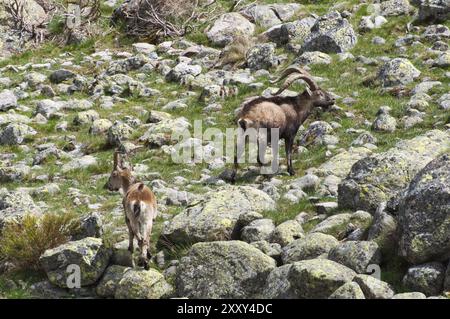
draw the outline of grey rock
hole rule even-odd
[[[122,266],[116,265],[112,265],[107,268],[104,273],[101,279],[97,285],[95,289],[98,296],[105,298],[113,298],[115,295],[117,287],[120,281],[123,277],[126,271],[130,269],[130,268]]]
[[[230,43],[236,35],[243,34],[252,36],[255,30],[255,25],[244,18],[241,14],[237,13],[227,13],[222,15],[215,21],[213,25],[206,33],[209,40],[215,45],[224,46]]]
[[[417,291],[429,296],[437,295],[442,294],[445,277],[445,268],[442,263],[436,262],[428,263],[414,266],[408,269],[406,274],[403,279],[403,283],[404,287],[411,291]]]
[[[275,243],[270,243],[264,240],[260,241],[252,242],[251,245],[263,252],[265,254],[271,257],[277,261],[280,260],[281,252],[281,247],[279,244]]]
[[[408,15],[413,12],[413,8],[410,4],[408,0],[389,0],[387,1],[383,1],[380,5],[381,15],[384,16],[391,16]]]
[[[99,113],[93,110],[87,110],[89,111],[78,112],[73,121],[75,125],[83,125],[92,123],[100,118]]]
[[[344,213],[333,215],[327,218],[315,226],[311,231],[313,233],[321,233],[331,235],[338,239],[342,239],[346,237],[346,235],[358,228],[365,230],[371,225],[372,221],[372,217],[368,212],[362,211],[358,211],[354,213]]]
[[[269,240],[275,228],[274,222],[270,219],[259,219],[252,222],[243,228],[241,234],[241,239],[244,241],[249,243],[257,241],[265,240]]]
[[[10,109],[16,108],[18,106],[17,99],[17,98],[13,92],[9,90],[4,90],[0,92],[0,111],[6,111]]]
[[[400,193],[408,187],[409,183],[419,170],[421,170],[427,163],[440,154],[448,150],[450,143],[449,134],[438,130],[434,130],[409,140],[400,141],[392,148],[385,152],[370,156],[360,160],[354,164],[348,176],[339,184],[338,197],[339,208],[362,209],[373,213],[381,202],[387,202],[393,198],[397,199]]]
[[[166,79],[169,81],[173,81],[183,83],[187,83],[186,79],[190,76],[194,77],[200,74],[202,70],[201,66],[197,65],[189,64],[185,62],[182,62],[178,64],[166,75]]]
[[[377,116],[372,125],[372,128],[377,131],[392,132],[394,132],[396,129],[397,122],[395,118],[389,114],[390,108],[386,106],[382,106],[377,113]]]
[[[296,62],[302,65],[320,64],[324,64],[328,65],[332,62],[332,58],[328,54],[318,51],[312,51],[308,52],[305,52],[296,59]]]
[[[419,292],[410,292],[408,293],[402,293],[396,294],[391,298],[394,299],[426,299],[426,297],[423,293]]]
[[[292,263],[298,261],[309,259],[313,259],[323,255],[327,256],[330,250],[337,246],[340,243],[333,236],[320,233],[310,233],[302,238],[295,240],[283,248],[282,254],[282,258],[283,264],[287,264]]]
[[[443,94],[437,101],[441,109],[448,110],[450,109],[450,93],[445,93],[447,94]]]
[[[364,294],[359,286],[356,282],[348,282],[343,285],[330,295],[329,299],[365,299],[365,298]]]
[[[51,73],[49,77],[50,82],[55,83],[53,84],[58,84],[73,78],[75,78],[76,74],[73,72],[69,70],[64,69],[60,69]]]
[[[184,211],[174,217],[171,222],[164,226],[163,235],[168,240],[174,243],[187,242],[209,241],[230,239],[236,230],[238,218],[246,212],[252,211],[259,212],[275,209],[275,203],[267,194],[257,189],[247,186],[240,186],[238,187],[224,187],[212,192],[206,194],[201,202],[188,208]]]
[[[344,266],[330,260],[324,259],[312,259],[297,262],[292,265],[289,275],[291,285],[294,285],[298,298],[315,299],[321,299],[330,297],[337,289],[346,283],[351,282],[355,275],[355,272]]]
[[[362,274],[359,274],[354,277],[353,281],[357,283],[360,287],[364,294],[367,299],[389,299],[394,296],[394,292],[388,283],[386,283],[371,276]]]
[[[158,299],[170,297],[173,293],[173,287],[167,283],[162,274],[153,269],[148,270],[128,269],[123,275],[116,287],[114,295],[115,299]]]
[[[225,242],[217,241],[219,242],[198,243],[193,245],[187,257],[182,258],[177,269],[176,286],[178,296],[193,298],[255,298],[261,294],[261,290],[264,286],[268,275],[275,267],[275,261],[256,248],[246,243],[238,241],[229,241]]]
[[[419,0],[419,8],[418,21],[429,21],[442,22],[447,20],[450,16],[450,4],[448,0]]]
[[[341,243],[329,251],[328,258],[331,260],[335,261],[348,267],[352,269],[358,273],[366,273],[369,265],[374,264],[379,264],[381,260],[381,254],[377,244],[375,242],[367,241],[348,241]]]
[[[47,118],[47,119],[51,117],[51,116],[60,111],[63,107],[63,103],[59,102],[57,102],[50,100],[46,99],[38,102],[37,101],[36,108],[36,114],[40,114]]]
[[[97,165],[97,159],[94,157],[90,155],[86,155],[82,157],[74,159],[71,161],[67,163],[62,166],[61,171],[65,173],[79,169],[85,169],[91,166],[93,166]]]
[[[275,54],[275,45],[271,43],[266,43],[264,44],[258,44],[250,49],[247,54],[247,58],[246,59],[247,65],[251,70],[255,71],[265,69],[269,69],[277,65],[278,65],[278,60]]]
[[[324,136],[332,132],[334,130],[333,129],[329,123],[322,121],[316,121],[312,123],[311,123],[306,131],[301,135],[300,140],[300,145],[313,145],[322,144],[323,140],[324,140]]]
[[[110,145],[114,146],[118,146],[124,141],[128,140],[133,132],[133,129],[128,125],[120,121],[115,121],[113,125],[108,129],[107,136],[107,140]]]
[[[67,266],[74,264],[80,266],[81,286],[87,286],[96,282],[102,275],[108,264],[111,253],[109,249],[104,245],[101,239],[89,237],[78,241],[72,241],[52,249],[46,250],[39,260],[51,283],[60,287],[67,287],[70,272],[67,272]]]
[[[0,133],[0,145],[14,145],[21,144],[26,140],[24,139],[34,136],[38,132],[31,127],[25,124],[21,123],[9,123]]]
[[[382,252],[384,252],[387,254],[391,253],[395,251],[398,243],[397,234],[397,221],[392,215],[388,214],[385,210],[385,205],[380,205],[377,209],[374,216],[374,221],[368,232],[367,238],[368,240],[376,242]]]
[[[304,234],[303,228],[299,222],[295,220],[289,220],[282,223],[275,228],[272,233],[270,242],[279,243],[283,247],[291,243],[295,240],[302,238]]]
[[[29,215],[39,216],[42,214],[41,210],[34,202],[32,198],[28,193],[20,191],[13,191],[9,192],[5,189],[0,189],[0,231],[6,223],[13,222],[20,223],[24,216]]]
[[[442,68],[446,68],[450,66],[450,51],[446,51],[441,53],[440,53],[438,57],[436,59],[433,64],[433,66],[441,67]]]
[[[395,58],[385,63],[379,70],[378,77],[384,87],[389,87],[399,85],[405,85],[410,83],[420,76],[421,72],[407,59],[403,58]]]
[[[422,37],[430,41],[437,41],[446,39],[450,38],[450,30],[447,26],[439,24],[435,25],[431,25],[427,26],[423,34],[422,33]]]
[[[295,287],[290,281],[289,273],[293,265],[289,264],[278,267],[271,271],[267,278],[265,287],[263,289],[262,293],[262,297],[268,299],[298,299]]]
[[[416,264],[436,260],[444,260],[450,256],[450,229],[449,225],[450,215],[450,156],[447,154],[437,158],[426,165],[412,180],[399,208],[399,224],[402,230],[400,241],[400,254],[409,261]]]
[[[357,36],[350,23],[337,12],[332,12],[317,19],[314,25],[311,29],[311,33],[306,38],[302,47],[302,51],[319,51],[327,53],[342,53],[348,51],[356,45],[357,41]]]
[[[93,135],[102,134],[106,133],[113,124],[110,120],[106,119],[97,119],[93,121],[89,129],[89,133]]]

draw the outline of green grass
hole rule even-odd
[[[41,281],[45,279],[45,274],[41,272],[29,271],[16,271],[14,272],[0,275],[0,298],[4,297],[8,299],[28,299],[32,297],[30,289],[30,286],[34,283]]]

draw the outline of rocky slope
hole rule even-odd
[[[82,230],[64,244],[45,251],[35,269],[19,269],[0,254],[0,295],[63,298],[80,297],[109,298],[352,298],[357,299],[444,298],[450,289],[450,30],[449,3],[443,0],[424,1],[392,0],[369,3],[365,1],[314,2],[260,1],[227,14],[222,1],[210,4],[222,13],[205,23],[206,29],[156,44],[113,39],[109,34],[63,50],[48,43],[38,50],[0,61],[0,234],[7,223],[21,221],[24,216],[74,212],[79,215]],[[273,75],[294,62],[310,70],[322,87],[337,96],[337,105],[329,112],[315,112],[298,132],[294,166],[298,175],[289,177],[284,164],[274,176],[260,176],[255,166],[243,165],[236,186],[228,183],[229,158],[215,156],[216,143],[194,136],[182,141],[195,149],[188,163],[173,163],[176,139],[170,135],[195,130],[195,120],[202,120],[203,130],[215,127],[225,134],[225,128],[235,128],[234,113],[246,97],[270,94],[275,88],[269,82]],[[160,214],[155,223],[151,242],[152,270],[132,269],[120,195],[103,189],[112,167],[112,153],[116,147],[128,151],[137,177],[156,193]],[[241,35],[252,36],[248,50],[235,65],[214,66],[233,50],[233,41]],[[67,266],[75,264],[81,268],[81,288],[69,289]],[[305,85],[296,82],[286,94],[302,91]]]

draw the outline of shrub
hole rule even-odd
[[[136,0],[125,3],[119,10],[116,10],[113,16],[114,23],[124,22],[125,31],[128,35],[146,38],[153,42],[165,37],[182,36],[186,33],[189,23],[196,19],[197,15],[198,1],[194,0]]]
[[[1,232],[0,241],[0,258],[14,264],[19,269],[40,269],[39,257],[47,250],[58,246],[65,243],[70,240],[71,235],[78,231],[80,226],[79,220],[73,213],[67,213],[63,214],[46,214],[41,217],[31,215],[27,215],[19,222],[11,222],[5,225]]]

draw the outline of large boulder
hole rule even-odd
[[[368,212],[362,211],[358,211],[354,213],[343,213],[332,215],[321,222],[314,227],[311,231],[311,233],[321,233],[331,235],[340,240],[344,238],[348,233],[358,228],[364,231],[369,228],[373,220],[372,216]]]
[[[107,298],[111,298],[115,296],[116,290],[119,282],[123,277],[123,276],[130,268],[118,265],[111,265],[105,270],[104,274],[101,279],[97,285],[95,290],[97,295],[101,297]]]
[[[389,87],[399,85],[405,85],[410,83],[420,76],[421,72],[407,59],[403,58],[394,58],[383,65],[380,69],[378,74],[378,78],[381,82],[384,87]]]
[[[193,245],[187,257],[182,258],[177,268],[176,281],[176,287],[177,293],[180,297],[197,298],[255,298],[260,296],[261,290],[264,286],[268,275],[275,268],[276,264],[272,258],[266,255],[256,248],[244,242],[238,241],[220,241],[218,242],[198,243]]]
[[[252,36],[255,30],[255,25],[238,13],[233,12],[221,15],[214,23],[212,27],[206,32],[207,37],[214,45],[223,46],[227,45],[232,41],[235,36],[240,35],[247,35]]]
[[[52,249],[46,250],[39,260],[42,267],[46,273],[51,283],[60,287],[66,288],[70,280],[69,276],[73,273],[68,272],[68,266],[75,265],[80,267],[80,276],[81,286],[86,286],[94,284],[102,275],[108,264],[111,255],[111,251],[103,243],[99,238],[88,237],[77,241],[72,241]]]
[[[418,20],[423,21],[431,21],[440,22],[447,21],[450,17],[450,0],[419,0],[419,9]]]
[[[339,184],[338,193],[338,199],[339,207],[343,209],[362,209],[373,213],[380,203],[388,201],[392,199],[392,205],[395,206],[395,200],[402,191],[404,191],[417,172],[423,168],[431,160],[447,150],[450,146],[450,133],[437,130],[432,130],[423,135],[418,136],[412,139],[398,142],[396,146],[385,152],[376,154],[365,158],[355,163],[352,168],[348,176]]]
[[[165,225],[162,234],[169,241],[175,243],[195,242],[224,240],[232,238],[239,218],[241,214],[251,211],[260,212],[275,209],[275,202],[264,192],[249,186],[240,186],[236,187],[224,187],[215,191],[206,194],[202,201],[188,208],[184,211],[174,217],[171,222]]]
[[[14,3],[18,4],[19,8],[21,7],[22,9],[21,15],[23,16],[23,21],[25,25],[34,26],[34,27],[42,25],[47,19],[47,15],[44,9],[37,1],[33,0],[4,0],[3,3],[6,4],[14,4]]]
[[[295,286],[298,298],[312,299],[327,298],[335,291],[344,284],[351,281],[356,274],[354,271],[342,265],[330,260],[324,259],[311,259],[297,262],[293,264],[289,274],[291,283]]]
[[[125,272],[120,280],[117,284],[114,297],[117,299],[158,299],[172,296],[173,291],[172,286],[166,282],[163,275],[154,269],[147,270],[137,269],[130,269]]]
[[[436,262],[433,262],[415,266],[408,269],[406,274],[403,279],[403,284],[405,288],[411,291],[417,291],[429,296],[433,296],[441,294],[443,290],[444,281],[445,277],[445,268],[442,263]]]
[[[262,298],[271,299],[294,299],[298,298],[296,293],[295,286],[290,283],[289,273],[292,267],[292,264],[288,264],[276,268],[270,272],[269,276],[267,277],[266,284],[262,292]]]
[[[302,51],[319,51],[327,53],[343,53],[353,48],[357,42],[357,36],[350,23],[337,12],[332,12],[317,19],[314,25],[311,29],[311,33],[306,38],[302,47]]]
[[[307,235],[303,238],[295,240],[285,247],[282,252],[282,260],[284,264],[292,263],[298,261],[310,259],[314,259],[318,257],[323,256],[327,257],[329,251],[336,247],[339,243],[337,239],[330,235],[319,233],[312,233]]]
[[[413,264],[436,260],[447,260],[450,256],[450,155],[446,154],[432,161],[427,165],[414,177],[400,206],[399,211],[399,225],[401,229],[400,248],[400,254]]]
[[[341,243],[329,251],[328,259],[335,261],[348,267],[352,269],[358,273],[366,273],[369,265],[374,264],[379,264],[381,260],[381,255],[378,246],[375,242],[367,241],[349,241]]]
[[[355,282],[359,285],[364,294],[367,299],[389,299],[394,296],[394,292],[389,284],[369,275],[361,274],[355,276],[353,280]]]
[[[282,266],[273,270],[267,279],[267,283],[262,291],[262,297],[270,299],[323,299],[327,298],[340,287],[345,284],[351,282],[356,273],[350,269],[333,261],[325,259],[312,259],[295,262],[295,263]]]

